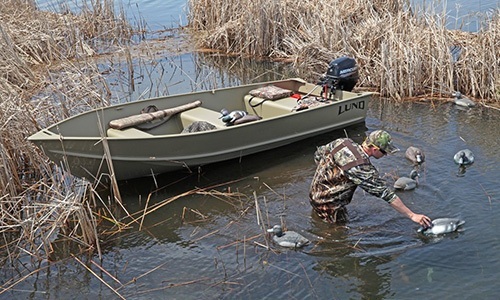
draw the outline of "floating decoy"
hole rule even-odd
[[[466,171],[466,167],[470,165],[474,162],[474,156],[471,150],[467,149],[464,149],[459,151],[454,155],[454,159],[455,163],[459,165],[459,170],[457,174],[457,176],[464,176],[464,175]]]
[[[417,230],[418,232],[423,234],[426,235],[437,235],[454,232],[455,231],[462,225],[466,222],[465,221],[457,218],[440,218],[432,220],[432,226],[427,228],[421,227]]]
[[[273,228],[267,230],[268,232],[273,233],[273,240],[279,245],[283,247],[294,248],[299,248],[304,246],[308,244],[310,241],[298,233],[293,231],[289,231],[283,232],[281,225],[274,225]]]
[[[464,107],[472,107],[476,106],[476,103],[467,97],[465,97],[458,91],[451,94],[455,97],[453,101],[456,105]]]
[[[425,155],[422,150],[416,147],[412,146],[409,146],[405,153],[406,158],[413,162],[415,164],[420,164],[424,162],[425,160]]]
[[[226,125],[233,125],[235,121],[247,115],[248,113],[245,111],[239,110],[235,110],[230,112],[226,109],[225,108],[221,110],[222,117],[221,115],[220,119],[221,117],[222,121],[226,123]]]
[[[474,156],[471,150],[467,149],[465,149],[458,151],[454,156],[454,160],[456,164],[461,165],[469,165],[473,163],[474,161]]]
[[[396,189],[403,190],[410,190],[415,189],[418,184],[416,180],[418,176],[420,176],[416,170],[412,170],[410,174],[410,178],[406,177],[402,177],[398,178],[394,184],[394,188]]]

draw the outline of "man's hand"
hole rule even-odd
[[[427,228],[432,227],[432,222],[430,218],[425,215],[419,214],[413,214],[411,218],[411,220],[415,222],[416,223],[420,224],[423,228]]]
[[[432,223],[430,218],[426,216],[426,215],[413,213],[401,200],[397,195],[395,200],[391,202],[391,206],[399,212],[405,215],[413,221],[419,224],[425,228],[432,227]]]

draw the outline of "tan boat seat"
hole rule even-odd
[[[184,128],[186,128],[196,121],[204,121],[208,122],[218,128],[226,128],[224,122],[220,118],[222,113],[202,107],[195,107],[197,108],[190,109],[181,113],[180,114],[181,121]]]
[[[108,137],[129,138],[139,138],[150,137],[154,136],[144,131],[131,127],[120,130],[118,129],[109,128],[107,131],[107,135]]]
[[[265,99],[249,95],[245,95],[244,99],[247,111],[252,114],[256,114],[263,118],[270,118],[279,116],[289,114],[292,110],[297,104],[297,99],[289,97],[273,100]]]

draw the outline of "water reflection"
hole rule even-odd
[[[334,298],[383,299],[390,295],[390,274],[380,269],[380,265],[394,258],[390,257],[395,254],[390,249],[388,252],[386,248],[401,244],[401,238],[395,236],[391,238],[382,232],[377,232],[377,228],[361,228],[332,227],[313,216],[315,228],[315,233],[321,236],[321,240],[316,245],[309,254],[313,255],[316,263],[313,269],[322,277],[326,277],[335,288],[335,292],[331,291],[326,295]]]
[[[107,80],[113,93],[113,103],[120,103],[161,96],[227,87],[256,82],[261,82],[284,79],[298,76],[291,69],[290,65],[285,63],[264,61],[257,61],[252,59],[237,57],[228,57],[215,53],[188,53],[190,50],[189,46],[180,46],[169,48],[164,46],[156,51],[136,49],[140,53],[147,51],[147,59],[143,58],[145,54],[139,55],[129,63],[119,56],[111,56],[100,62],[98,66],[102,73],[109,73]],[[185,37],[174,36],[168,39],[170,43],[175,45],[185,43]],[[131,77],[135,79],[130,82]]]

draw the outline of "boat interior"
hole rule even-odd
[[[226,108],[232,111],[244,111],[250,115],[260,117],[251,119],[253,121],[260,119],[265,120],[287,115],[316,106],[358,96],[360,94],[343,91],[336,91],[325,98],[320,86],[305,83],[301,81],[292,82],[293,80],[246,90],[243,94],[240,90],[234,90],[231,97],[227,101],[227,95],[221,95],[217,101],[204,100],[201,106],[182,111],[169,117],[167,122],[163,117],[139,125],[121,129],[107,128],[107,136],[119,138],[149,138],[154,136],[181,133],[195,122],[207,122],[214,126],[210,129],[224,129],[233,126],[240,126],[224,122],[221,109]],[[220,93],[216,92],[209,92],[205,95],[199,95],[201,99],[205,99],[210,95]],[[241,95],[240,100],[236,100],[239,93]]]
[[[89,138],[100,140],[103,135],[114,139],[133,138],[146,138],[189,133],[198,133],[209,130],[227,130],[236,126],[248,126],[255,123],[259,124],[285,119],[291,124],[297,115],[303,113],[314,118],[320,115],[327,116],[329,112],[314,113],[316,107],[358,101],[362,98],[368,97],[372,94],[351,92],[358,79],[358,69],[354,59],[347,57],[341,57],[330,62],[327,72],[314,84],[296,78],[237,86],[211,90],[139,100],[101,108],[86,112],[69,118],[40,131],[40,135],[32,139],[71,138]],[[345,106],[345,111],[350,110],[351,106]],[[345,123],[349,119],[342,115]]]

